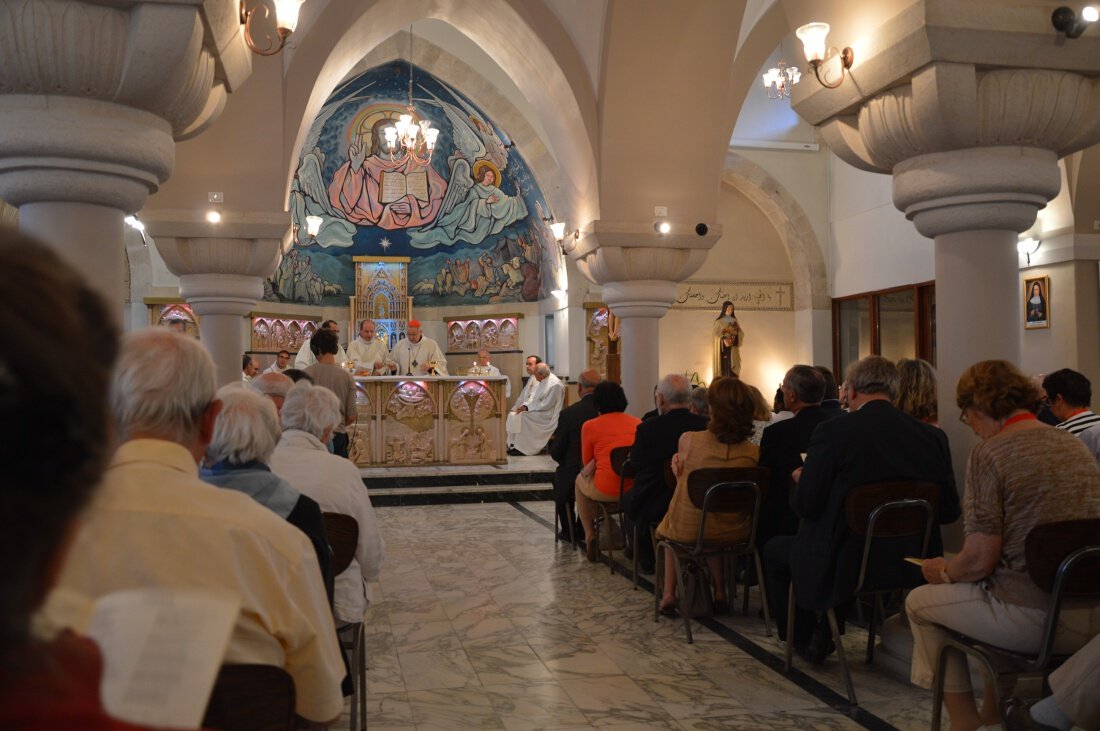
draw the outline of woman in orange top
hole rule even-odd
[[[605,381],[596,386],[593,395],[593,404],[600,416],[583,423],[581,431],[582,462],[584,466],[575,483],[575,490],[577,510],[584,530],[588,559],[597,560],[594,519],[596,512],[595,502],[614,502],[619,500],[619,478],[612,469],[610,458],[612,450],[619,447],[632,445],[639,419],[625,413],[627,399],[620,384]],[[632,480],[627,480],[623,487],[624,491],[632,488]]]

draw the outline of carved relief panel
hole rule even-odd
[[[495,395],[485,382],[474,380],[461,382],[452,392],[446,404],[445,430],[448,463],[482,463],[496,460],[497,456],[492,431],[497,428],[500,415],[500,406]]]
[[[310,319],[293,318],[268,315],[257,315],[252,317],[250,351],[276,353],[281,350],[287,350],[292,354],[297,353],[304,343],[309,340],[318,329],[318,323]]]

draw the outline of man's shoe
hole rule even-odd
[[[513,447],[509,447],[507,450],[507,455],[512,456],[526,456],[524,453]]]
[[[807,646],[800,648],[796,645],[796,652],[801,658],[814,665],[822,665],[827,657],[831,654],[836,651],[836,646],[833,640],[830,636],[818,631],[815,631],[811,640]]]
[[[1003,702],[1002,715],[1005,731],[1060,731],[1055,727],[1038,722],[1030,714],[1031,703],[1016,697],[1009,697]]]

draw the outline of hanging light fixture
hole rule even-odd
[[[762,75],[763,81],[768,98],[775,99],[789,98],[792,94],[793,86],[799,82],[802,74],[799,68],[787,64],[783,58],[785,54],[785,41],[781,41],[779,48],[779,59],[776,66],[771,68]]]
[[[419,119],[413,104],[413,47],[413,33],[410,25],[409,34],[409,72],[407,113],[400,115],[395,125],[384,127],[383,132],[391,161],[395,161],[410,158],[419,163],[426,164],[431,160],[439,130],[431,126],[431,122],[426,119]]]

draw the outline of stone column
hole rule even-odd
[[[171,175],[175,140],[195,135],[216,118],[224,104],[226,93],[251,73],[251,58],[240,36],[240,25],[231,0],[194,4],[188,0],[140,1],[122,6],[108,0],[11,0],[0,4],[0,27],[5,28],[5,42],[0,45],[0,116],[4,121],[4,134],[0,136],[0,197],[20,209],[21,229],[51,245],[114,304],[123,301],[123,216],[140,211],[150,193]]]
[[[893,173],[893,200],[923,235],[935,239],[936,273],[937,345],[940,421],[949,438],[960,491],[965,461],[977,439],[956,419],[955,386],[964,368],[979,360],[1002,358],[1018,363],[1021,324],[1018,283],[1017,234],[1032,227],[1038,211],[1057,195],[1061,183],[1057,159],[1100,138],[1100,117],[1092,111],[1100,101],[1095,82],[1071,72],[1033,69],[978,70],[973,64],[933,63],[913,75],[908,84],[894,87],[861,102],[857,115],[834,116],[822,124],[823,137],[832,150],[846,161],[862,169]]]
[[[602,285],[603,300],[617,317],[621,318],[620,347],[622,384],[629,402],[628,413],[640,416],[653,408],[653,389],[662,375],[659,359],[658,324],[675,299],[677,283],[694,273],[703,262],[709,250],[721,235],[721,226],[713,226],[705,236],[698,236],[690,226],[678,225],[667,235],[656,234],[651,226],[594,221],[590,224],[574,250],[570,252],[577,262],[578,268],[586,277]]]
[[[242,320],[263,296],[263,280],[271,276],[281,257],[281,240],[273,238],[240,239],[220,238],[165,238],[156,238],[157,248],[169,269],[180,278],[180,293],[199,317],[200,339],[214,359],[219,386],[241,381],[241,357],[248,347]]]

